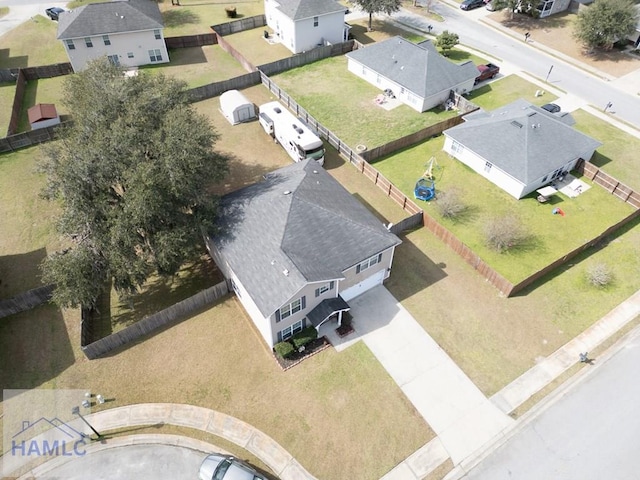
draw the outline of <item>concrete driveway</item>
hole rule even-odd
[[[458,463],[488,442],[496,435],[512,425],[513,420],[487,399],[475,385],[384,286],[378,286],[349,302],[355,331],[343,341],[337,341],[333,346],[339,351],[362,339],[419,412],[435,432],[454,463]]]

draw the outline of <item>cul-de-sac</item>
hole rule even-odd
[[[640,358],[640,7],[639,0],[74,0],[0,0],[0,471],[3,479],[225,480],[528,480],[636,478],[640,469],[637,371]]]

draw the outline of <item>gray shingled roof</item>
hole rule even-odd
[[[343,279],[343,271],[401,242],[397,237],[388,231],[380,221],[313,160],[308,160],[285,167],[267,175],[265,180],[225,196],[221,200],[219,225],[223,228],[210,238],[249,293],[263,315],[267,316],[272,314],[309,282]]]
[[[571,116],[556,116],[521,99],[495,110],[465,117],[464,123],[444,131],[446,135],[526,185],[573,160],[585,152],[598,147],[602,143],[568,126],[574,121]]]
[[[110,2],[89,4],[69,11],[60,15],[58,25],[58,39],[69,39],[80,38],[98,35],[160,29],[164,28],[162,16],[157,3],[151,0],[115,0]]]
[[[333,0],[277,0],[279,5],[278,9],[288,17],[294,20],[299,20],[333,13],[348,10],[344,6]]]
[[[477,67],[470,61],[460,64],[455,64],[439,54],[431,42],[425,40],[419,44],[415,44],[399,36],[347,53],[348,57],[400,85],[421,97],[425,98],[453,87],[478,76]]]

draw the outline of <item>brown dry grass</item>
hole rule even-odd
[[[512,18],[508,12],[501,11],[491,14],[489,18],[518,33],[523,36],[525,32],[530,32],[531,36],[529,40],[533,46],[538,43],[564,54],[614,77],[619,77],[640,68],[640,59],[616,50],[608,52],[600,52],[590,55],[585,53],[585,49],[572,36],[577,14],[565,12],[543,19],[534,19],[526,15],[517,14]]]

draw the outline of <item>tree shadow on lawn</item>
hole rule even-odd
[[[47,255],[46,248],[41,248],[30,252],[12,255],[0,255],[0,299],[7,299],[29,290],[43,285],[40,279],[41,275],[40,266]]]
[[[38,84],[39,80],[30,80],[27,85],[24,91],[23,100],[19,116],[18,127],[18,132],[24,132],[30,130],[30,125],[28,117],[28,109],[35,105],[36,103],[38,88]]]
[[[597,151],[596,151],[592,157],[589,162],[596,166],[596,167],[601,168],[612,161],[610,158],[604,155]]]
[[[164,21],[165,28],[170,28],[177,27],[188,24],[196,24],[200,22],[200,16],[190,10],[186,9],[175,9],[162,12],[162,16]]]
[[[512,19],[506,10],[503,14],[503,19],[499,22],[506,27],[511,28],[519,28],[533,31],[537,30],[558,29],[564,28],[569,25],[570,21],[567,17],[574,14],[568,13],[564,13],[541,19],[535,19],[529,15],[526,14],[514,13]]]
[[[263,176],[281,167],[277,166],[270,167],[266,165],[258,163],[247,163],[233,154],[226,152],[222,152],[229,157],[229,171],[222,182],[210,186],[207,190],[209,193],[222,196],[245,187],[252,185],[263,180]]]
[[[13,57],[11,57],[9,48],[2,48],[0,51],[0,68],[24,68],[28,66],[29,55],[25,55]]]
[[[396,248],[390,277],[385,284],[389,290],[398,301],[402,301],[424,290],[439,281],[447,277],[445,270],[446,264],[440,263],[436,264],[403,233],[401,237],[403,243]],[[434,238],[433,241],[440,241]]]
[[[0,328],[0,389],[30,389],[38,387],[56,377],[75,362],[73,350],[64,319],[60,309],[53,305],[47,303],[37,308],[1,319]]]

